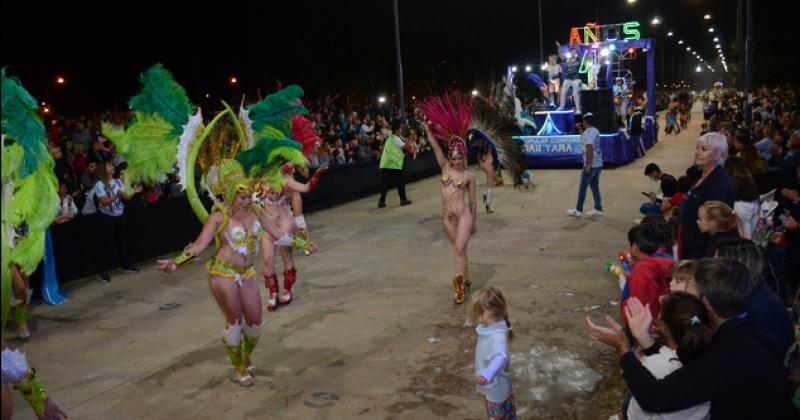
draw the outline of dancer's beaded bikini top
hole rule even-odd
[[[466,179],[461,179],[453,177],[446,174],[441,177],[442,187],[446,187],[449,185],[454,185],[457,189],[462,189],[466,188],[467,184]]]
[[[288,192],[286,187],[281,187],[281,190],[275,191],[270,188],[266,189],[266,196],[264,202],[267,205],[271,207],[280,207],[289,205],[287,200]]]
[[[224,230],[224,236],[231,248],[236,252],[242,255],[257,255],[260,249],[259,244],[264,231],[258,220],[256,220],[248,231],[243,225],[227,226]]]

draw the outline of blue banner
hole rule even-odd
[[[582,150],[580,136],[576,135],[561,135],[557,136],[524,136],[520,137],[524,142],[524,148],[528,163],[530,166],[580,164],[582,161]]]

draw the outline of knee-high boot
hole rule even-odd
[[[291,303],[293,299],[292,291],[292,287],[296,280],[296,269],[294,267],[288,270],[284,270],[284,282],[283,293],[280,295],[279,300],[282,305],[287,305]]]
[[[228,325],[223,331],[223,342],[226,348],[230,362],[234,367],[240,376],[247,374],[244,365],[241,343],[242,324],[238,321],[234,324]],[[233,380],[243,386],[253,386],[252,379],[248,377],[249,381],[246,382],[234,375]]]
[[[23,296],[21,296],[21,299],[11,299],[11,311],[19,330],[19,334],[20,338],[25,339],[29,338],[30,334],[27,325],[29,314],[29,309],[32,293],[32,289],[26,288]]]
[[[247,371],[252,375],[255,371],[255,369],[252,365],[251,356],[253,351],[256,346],[264,326],[267,322],[263,322],[258,325],[249,325],[245,324],[242,328],[242,333],[241,348],[243,363]]]
[[[278,301],[279,287],[277,281],[277,275],[278,274],[274,273],[270,275],[264,275],[265,288],[268,290],[268,298],[266,307],[268,311],[273,311],[277,309],[278,305]]]

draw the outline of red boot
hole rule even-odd
[[[279,302],[283,305],[287,305],[292,302],[293,296],[291,290],[293,285],[296,281],[296,269],[292,268],[284,271],[284,289],[282,293],[279,298]]]
[[[274,273],[270,275],[264,275],[265,286],[268,290],[269,294],[268,293],[267,310],[272,311],[276,310],[278,305],[278,301],[279,287],[277,281],[277,275],[278,274]]]

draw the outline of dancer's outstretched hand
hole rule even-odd
[[[475,383],[479,385],[484,385],[488,383],[488,380],[484,377],[480,375],[479,375],[475,377]]]
[[[173,260],[157,260],[157,261],[159,265],[159,270],[167,273],[171,273],[175,271],[177,269],[177,265],[175,264]]]

